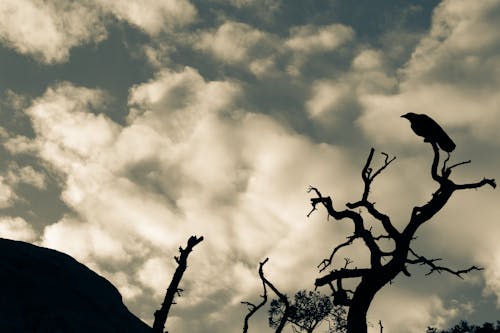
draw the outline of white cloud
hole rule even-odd
[[[55,0],[5,0],[0,2],[0,42],[22,54],[28,55],[43,63],[48,64],[60,63],[68,61],[71,49],[78,46],[91,43],[97,44],[106,38],[108,33],[109,16],[114,16],[142,30],[154,38],[162,32],[183,27],[195,21],[197,17],[196,8],[187,0],[159,0],[135,1],[99,0],[77,1]]]
[[[312,96],[306,103],[306,108],[309,114],[313,118],[318,118],[323,116],[327,113],[333,111],[341,106],[352,94],[351,87],[345,83],[321,80],[314,83],[312,89]]]
[[[0,237],[5,238],[22,241],[29,242],[35,241],[38,237],[35,231],[31,225],[23,219],[19,217],[7,217],[3,216],[5,217],[0,217]]]
[[[2,0],[0,4],[0,41],[22,54],[31,55],[41,62],[48,63],[64,62],[68,59],[70,49],[78,45],[91,42],[97,43],[106,37],[106,31],[97,11],[86,3],[76,2],[69,2],[61,0],[42,1],[36,0]]]
[[[6,179],[2,176],[0,176],[0,208],[5,208],[11,206],[17,197],[12,187],[8,184],[7,185]]]
[[[286,40],[285,45],[294,51],[305,54],[309,54],[321,52],[328,52],[336,49],[347,42],[351,41],[354,36],[354,32],[352,28],[341,24],[331,24],[333,25],[321,26],[316,26],[308,25],[295,27],[290,30],[290,37]]]
[[[11,185],[16,185],[20,183],[28,184],[35,187],[39,189],[44,189],[46,186],[46,179],[45,174],[35,170],[30,166],[25,166],[21,167],[15,163],[9,165],[9,169],[6,176],[8,180]]]
[[[216,31],[208,32],[204,32],[194,47],[209,53],[217,59],[232,65],[241,65],[248,66],[250,70],[256,75],[262,75],[274,68],[274,57],[279,51],[278,47],[281,42],[275,37],[263,31],[257,29],[247,24],[233,21],[227,21],[218,27]]]
[[[178,27],[183,27],[193,22],[197,16],[196,8],[187,0],[134,0],[130,1],[110,0],[93,0],[98,4],[106,11],[113,13],[118,18],[124,20],[138,27],[153,36],[163,31]]]

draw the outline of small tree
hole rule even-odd
[[[431,169],[431,177],[439,186],[428,202],[420,206],[416,206],[412,209],[409,220],[404,229],[400,231],[393,225],[391,218],[376,208],[374,203],[370,201],[369,196],[371,186],[376,177],[395,160],[382,152],[385,158],[383,164],[377,170],[371,166],[374,152],[372,147],[361,173],[364,186],[360,201],[346,204],[346,209],[338,210],[334,207],[332,198],[328,196],[324,197],[317,188],[311,187],[310,191],[317,195],[311,199],[312,209],[308,216],[320,205],[324,206],[330,216],[337,220],[347,220],[354,224],[354,232],[345,241],[334,248],[329,257],[323,260],[318,267],[322,273],[333,264],[338,253],[341,249],[351,245],[355,240],[362,240],[368,250],[370,262],[369,267],[353,268],[345,267],[334,269],[315,280],[315,287],[328,286],[332,289],[334,296],[334,303],[347,305],[349,309],[347,319],[347,333],[367,333],[366,317],[368,309],[375,295],[389,282],[401,273],[410,276],[407,266],[415,264],[424,265],[430,269],[428,274],[444,271],[460,277],[468,272],[481,269],[475,266],[460,270],[454,270],[437,264],[438,259],[430,259],[419,254],[411,248],[411,243],[418,229],[444,207],[455,191],[469,189],[476,189],[486,185],[496,188],[495,179],[484,179],[476,183],[458,184],[450,179],[453,168],[470,162],[463,162],[448,166],[449,156],[441,163],[438,145],[434,142],[430,142],[434,153]],[[358,210],[365,209],[371,217],[379,222],[385,232],[381,235],[374,235],[371,229],[366,227],[363,215]],[[358,281],[356,288],[349,298],[347,292],[342,286],[342,281],[350,279]],[[394,244],[392,251],[383,251],[380,246],[380,240],[390,240]]]
[[[340,306],[335,306],[332,301],[331,297],[321,294],[317,291],[309,291],[303,290],[296,293],[294,297],[294,301],[290,304],[290,309],[286,321],[293,325],[295,331],[304,331],[311,333],[324,321],[328,321],[329,325],[329,332],[345,332],[345,309]],[[269,315],[269,326],[276,329],[282,321],[285,314],[285,306],[280,299],[273,299],[270,304]]]

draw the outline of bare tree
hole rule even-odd
[[[457,184],[449,178],[454,168],[471,162],[467,161],[448,166],[449,156],[441,163],[438,145],[434,142],[430,142],[434,153],[431,169],[432,179],[437,182],[439,186],[427,203],[413,208],[408,222],[402,231],[398,230],[392,223],[391,218],[376,208],[374,203],[369,200],[370,188],[373,182],[394,160],[384,153],[384,163],[377,169],[372,167],[374,149],[372,148],[361,173],[364,186],[360,201],[346,204],[347,209],[337,210],[334,206],[331,197],[322,195],[318,189],[314,187],[309,188],[316,196],[311,199],[312,209],[308,216],[317,209],[318,204],[322,204],[330,216],[337,220],[346,220],[352,222],[354,226],[354,232],[345,241],[334,248],[329,257],[323,260],[318,267],[322,273],[333,264],[336,257],[340,250],[350,245],[356,240],[362,240],[369,252],[370,264],[365,267],[350,268],[346,265],[338,269],[334,269],[315,280],[315,287],[328,286],[332,289],[335,303],[348,305],[347,328],[347,333],[367,333],[366,314],[373,299],[379,290],[401,273],[410,276],[407,266],[414,264],[424,265],[429,268],[428,274],[435,272],[447,272],[462,278],[462,275],[481,268],[474,266],[459,270],[455,270],[437,264],[438,259],[431,259],[419,254],[411,248],[411,243],[418,229],[444,207],[455,191],[469,189],[476,189],[486,185],[496,188],[495,179],[483,179],[475,183]],[[382,235],[374,235],[371,229],[367,227],[360,209],[366,210],[371,218],[381,225],[384,231]],[[347,297],[348,292],[342,286],[342,280],[348,280],[358,282],[355,290]],[[380,240],[389,240],[393,242],[394,249],[390,251],[383,251],[380,246]]]
[[[153,333],[163,333],[163,332],[170,308],[172,304],[175,304],[174,299],[175,295],[179,295],[182,290],[178,286],[187,267],[187,259],[189,254],[196,245],[203,241],[203,236],[200,237],[192,236],[188,239],[186,248],[179,247],[180,257],[175,256],[174,258],[178,265],[178,266],[167,289],[161,308],[154,313]]]

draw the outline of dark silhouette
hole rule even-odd
[[[249,313],[245,317],[243,331],[245,333],[248,331],[248,323],[251,316],[256,313],[258,309],[262,307],[267,301],[267,291],[266,286],[270,288],[278,297],[283,306],[283,315],[278,323],[277,322],[275,333],[281,333],[287,322],[291,310],[290,303],[287,296],[279,291],[264,275],[263,270],[263,266],[267,263],[268,259],[267,257],[259,266],[259,276],[263,284],[264,294],[262,295],[263,301],[257,306],[249,302],[241,302],[249,307]]]
[[[436,143],[441,149],[449,153],[455,149],[456,145],[443,129],[442,129],[440,125],[427,115],[423,114],[407,113],[407,114],[400,116],[407,119],[411,122],[411,127],[416,134],[423,137],[425,142],[432,142]]]
[[[320,294],[318,291],[310,291],[302,290],[295,294],[293,302],[290,303],[290,309],[286,320],[295,327],[294,331],[304,331],[308,333],[312,333],[322,322],[327,321],[329,325],[328,332],[345,332],[345,321],[346,313],[343,307],[334,305],[330,296]],[[275,299],[271,301],[269,312],[269,326],[276,329],[282,321],[285,313],[285,308],[283,302],[279,299]]]
[[[23,242],[4,239],[0,238],[0,332],[37,333],[48,333],[61,332],[84,333],[94,332],[105,333],[151,333],[151,328],[131,313],[127,309],[118,290],[108,281],[71,257],[63,253]]]
[[[265,260],[259,264],[259,276],[261,279],[263,287],[263,295],[261,295],[262,301],[258,304],[256,305],[252,303],[248,302],[240,302],[243,304],[247,305],[249,310],[248,314],[245,316],[244,320],[243,333],[247,333],[248,332],[249,324],[249,320],[260,308],[266,304],[267,300],[267,291],[265,279],[263,271],[263,265],[268,261],[267,257],[266,260]]]
[[[176,294],[179,295],[183,290],[179,288],[179,284],[187,267],[187,259],[189,254],[196,245],[203,241],[203,236],[200,237],[192,236],[188,239],[186,249],[179,247],[180,257],[174,257],[175,261],[177,262],[178,266],[167,289],[161,308],[154,313],[153,333],[163,333],[164,328],[171,305],[175,304],[174,299]]]
[[[441,143],[439,138],[434,138],[432,133],[417,127],[416,132],[420,135],[431,136],[427,141],[431,144],[434,154],[430,172],[432,179],[436,181],[439,187],[430,197],[429,201],[412,209],[409,220],[403,230],[399,230],[393,225],[391,218],[376,208],[374,203],[369,200],[370,187],[377,176],[394,161],[396,157],[390,158],[386,153],[382,153],[385,158],[382,165],[378,168],[372,167],[374,149],[372,148],[361,173],[364,186],[360,201],[345,204],[347,209],[337,210],[334,206],[332,198],[328,196],[323,196],[317,188],[311,187],[309,191],[315,193],[315,197],[311,198],[312,209],[308,216],[320,205],[324,206],[329,215],[336,220],[347,220],[353,224],[354,232],[345,241],[334,248],[329,257],[323,260],[318,267],[322,273],[329,267],[333,270],[315,280],[315,287],[329,286],[333,292],[335,304],[344,304],[348,307],[347,326],[347,333],[367,333],[366,316],[368,309],[377,292],[401,273],[407,276],[411,276],[407,266],[417,264],[429,267],[428,275],[434,272],[447,272],[461,278],[462,275],[481,268],[474,266],[459,270],[455,270],[437,264],[437,259],[431,259],[419,254],[411,245],[418,229],[444,207],[455,191],[469,189],[476,189],[486,185],[496,188],[495,179],[486,179],[473,183],[459,184],[450,179],[453,168],[471,162],[467,161],[447,166],[448,158],[441,164],[438,145],[443,144],[446,149],[451,150],[451,143]],[[333,264],[337,263],[335,259],[340,250],[352,244],[358,240],[362,241],[368,250],[370,264],[366,267],[349,268],[350,260],[343,266],[335,268]],[[367,227],[365,223],[365,215],[361,214],[360,209],[366,210],[370,219],[380,224],[384,231],[379,235],[372,234],[372,229]],[[353,278],[357,285],[354,291],[344,290],[340,281]],[[380,245],[380,240],[391,241],[393,248],[385,251]],[[334,295],[342,295],[340,300]],[[346,300],[345,294],[350,295]]]
[[[471,325],[466,321],[460,321],[460,323],[456,325],[452,328],[448,330],[444,330],[438,331],[436,328],[430,327],[427,328],[426,333],[500,333],[500,321],[497,321],[496,324],[491,323],[487,322],[480,326],[475,325]]]

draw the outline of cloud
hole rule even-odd
[[[13,189],[10,185],[6,183],[6,179],[2,176],[0,176],[0,208],[5,208],[11,206],[16,198],[17,200],[17,196],[15,193]]]
[[[207,81],[191,67],[178,71],[161,71],[153,80],[131,88],[129,101],[131,110],[127,125],[118,125],[102,114],[93,112],[105,103],[106,93],[65,83],[51,87],[26,110],[36,134],[33,145],[37,147],[39,156],[60,176],[62,191],[61,198],[73,212],[44,229],[42,240],[43,245],[67,252],[125,288],[125,295],[134,307],[142,309],[139,315],[149,318],[158,305],[149,298],[147,289],[157,296],[162,294],[172,272],[173,256],[190,234],[204,235],[206,240],[198,246],[190,259],[190,269],[183,283],[188,291],[183,299],[187,313],[194,311],[205,302],[205,298],[224,294],[231,300],[230,311],[240,308],[239,301],[259,288],[258,280],[247,286],[244,277],[255,274],[255,265],[270,253],[276,266],[269,265],[269,273],[282,278],[311,258],[320,259],[312,246],[306,257],[287,258],[298,244],[307,244],[309,237],[304,222],[308,207],[305,189],[308,184],[328,184],[332,171],[328,161],[339,161],[334,173],[339,175],[337,186],[350,186],[352,180],[349,169],[341,167],[344,155],[334,147],[322,144],[315,144],[306,138],[288,130],[268,116],[241,111],[235,103],[240,93],[239,85],[230,81]],[[231,326],[236,318],[218,318],[217,323]],[[304,190],[304,197],[293,195],[298,186]],[[309,280],[304,282],[311,285],[315,270],[312,266]],[[124,280],[120,272],[125,272],[131,277]],[[283,288],[292,288],[292,282],[283,284]]]
[[[452,133],[465,130],[471,137],[484,141],[499,142],[499,136],[495,124],[499,121],[500,113],[498,106],[500,95],[494,87],[498,85],[498,69],[500,64],[498,54],[500,47],[500,34],[496,27],[500,12],[498,3],[494,1],[479,2],[465,1],[445,1],[435,9],[430,33],[420,41],[404,69],[400,73],[401,77],[398,94],[366,94],[360,98],[365,110],[364,115],[358,120],[368,136],[381,143],[397,140],[407,141],[399,125],[398,116],[406,112],[425,113],[436,119]]]
[[[262,31],[244,23],[231,21],[226,21],[214,31],[200,33],[199,39],[194,47],[210,54],[216,59],[230,65],[242,65],[249,68],[251,72],[258,76],[265,74],[274,69],[274,58],[279,53],[280,43],[279,39],[271,34]]]
[[[36,241],[38,237],[36,233],[32,227],[28,222],[23,219],[19,217],[8,217],[4,216],[0,218],[0,237],[5,238],[22,241],[28,242],[32,242]]]
[[[80,2],[76,1],[54,0],[43,1],[35,0],[5,0],[0,3],[0,42],[22,54],[31,56],[43,64],[51,64],[67,62],[69,58],[71,49],[78,46],[91,43],[97,44],[107,38],[109,25],[113,22],[109,18],[113,16],[130,24],[140,29],[154,38],[162,32],[173,30],[193,23],[197,17],[197,9],[187,0],[136,1],[94,0]]]
[[[306,25],[294,27],[290,31],[290,37],[286,40],[285,45],[294,51],[304,54],[333,51],[343,44],[352,40],[354,36],[354,32],[352,28],[341,24],[331,24],[333,25],[321,26]]]
[[[140,0],[136,0],[124,2],[119,0],[96,0],[94,1],[106,11],[110,12],[118,18],[138,27],[153,37],[163,31],[185,26],[194,22],[197,16],[197,9],[187,0]]]
[[[86,3],[56,0],[46,1],[24,0],[5,0],[0,3],[0,42],[22,54],[31,55],[41,62],[48,64],[67,61],[71,48],[85,43],[97,43],[106,38],[106,31],[98,11]]]
[[[11,185],[16,185],[20,183],[27,184],[41,190],[46,188],[46,178],[44,173],[37,171],[31,166],[25,166],[21,167],[14,163],[13,163],[8,166],[10,167],[6,176],[8,181]]]

